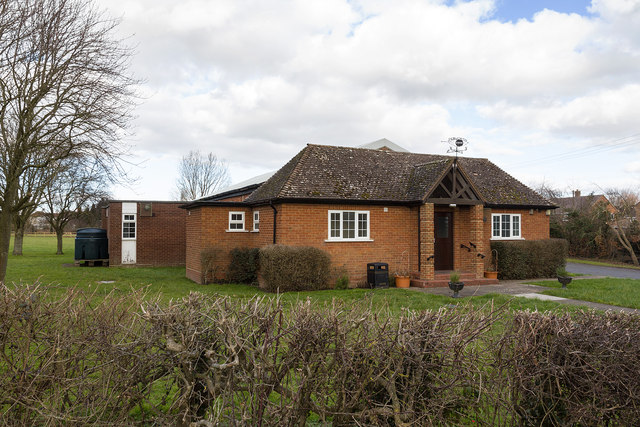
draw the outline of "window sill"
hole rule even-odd
[[[254,233],[259,233],[259,230],[252,230],[249,232]]]
[[[335,239],[325,239],[325,242],[329,243],[332,242],[372,242],[375,240],[371,239],[337,239],[333,238]]]
[[[225,232],[232,233],[246,233],[250,231],[246,230],[231,230],[227,229],[226,231],[225,229]]]
[[[494,241],[508,241],[521,240],[525,240],[525,239],[520,237],[514,238],[501,238],[493,237],[489,240]]]

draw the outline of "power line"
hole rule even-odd
[[[627,145],[632,145],[640,143],[640,132],[632,135],[606,142],[598,144],[582,149],[556,154],[546,156],[535,159],[527,160],[509,165],[509,167],[524,166],[529,166],[541,163],[545,163],[588,156],[622,148]]]

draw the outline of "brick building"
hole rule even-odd
[[[181,266],[185,265],[185,250],[186,246],[185,231],[187,212],[179,207],[185,202],[147,201],[123,201],[111,200],[102,212],[102,227],[107,230],[109,250],[109,262],[111,266],[122,265]]]
[[[391,271],[410,270],[415,284],[423,284],[435,278],[438,271],[458,270],[480,280],[489,260],[491,240],[549,239],[549,213],[555,206],[486,159],[465,158],[392,151],[383,146],[375,149],[323,146],[310,144],[263,183],[255,183],[186,204],[186,276],[198,283],[201,279],[200,253],[207,247],[221,248],[224,254],[237,247],[260,247],[270,244],[315,246],[331,254],[333,266],[347,269],[352,283],[360,283],[366,280],[366,263],[387,262]],[[226,273],[222,267],[218,272],[222,279]],[[222,259],[221,267],[229,264]]]

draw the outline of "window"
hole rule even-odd
[[[328,221],[329,233],[328,240],[338,241],[342,240],[355,241],[366,241],[370,240],[369,235],[369,211],[329,211]]]
[[[492,214],[492,239],[521,239],[521,214]]]
[[[229,227],[228,231],[244,231],[244,212],[229,212]]]
[[[254,213],[253,211],[253,229],[254,231],[258,231],[259,229],[259,211],[255,211]]]
[[[122,235],[123,239],[136,239],[136,214],[124,214],[123,217],[122,230],[123,234]]]

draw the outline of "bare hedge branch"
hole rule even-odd
[[[196,426],[228,425],[299,426],[313,421],[338,426],[355,425],[398,426],[421,425],[633,425],[640,416],[640,380],[637,374],[640,361],[640,316],[592,312],[564,315],[523,312],[508,315],[502,307],[459,307],[392,316],[383,310],[372,308],[366,299],[356,304],[339,301],[317,308],[309,299],[288,306],[278,299],[255,298],[243,300],[193,294],[168,304],[146,298],[142,291],[111,294],[105,297],[71,290],[54,300],[37,285],[0,289],[0,423],[23,425],[121,425],[144,424]]]

